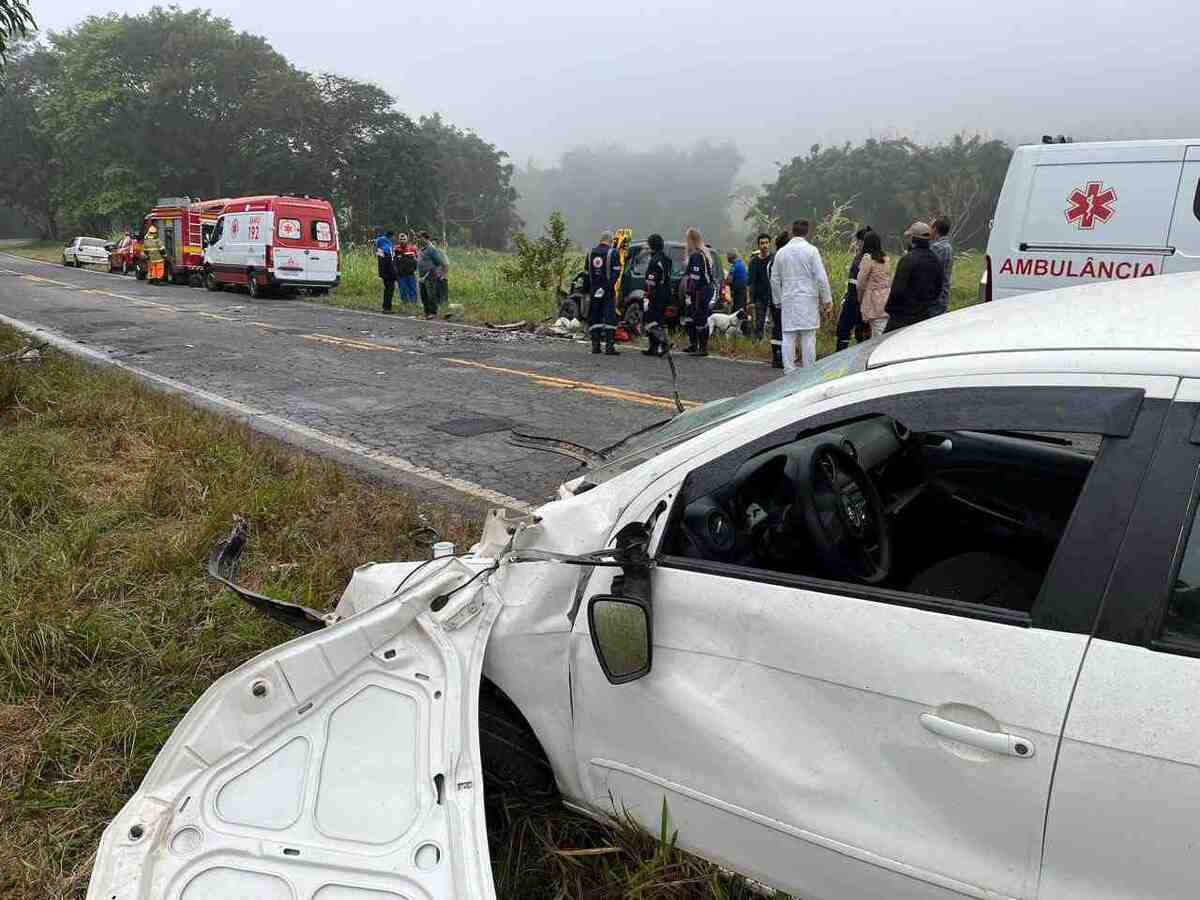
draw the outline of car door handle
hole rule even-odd
[[[1002,732],[994,732],[970,726],[932,714],[924,713],[919,716],[921,724],[925,729],[941,737],[999,754],[1028,759],[1035,755],[1035,747],[1031,740],[1018,735]]]

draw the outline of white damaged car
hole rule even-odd
[[[1044,293],[956,312],[851,349],[755,391],[685,413],[616,447],[530,517],[491,513],[480,542],[465,556],[362,566],[331,614],[240,593],[309,632],[248,662],[213,685],[180,724],[136,793],[104,834],[91,882],[89,900],[457,900],[494,897],[483,817],[483,776],[532,792],[556,791],[571,808],[598,815],[623,808],[656,832],[665,805],[681,846],[763,883],[812,900],[824,898],[1175,898],[1195,892],[1200,825],[1200,529],[1192,528],[1200,492],[1200,275],[1182,275]],[[212,571],[232,583],[242,532],[216,551]]]

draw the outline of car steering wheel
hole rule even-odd
[[[892,539],[883,501],[869,475],[853,456],[836,444],[824,443],[817,446],[802,460],[797,484],[804,525],[812,540],[819,560],[831,574],[870,584],[880,584],[890,575],[892,560]]]

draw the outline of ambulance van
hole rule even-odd
[[[340,279],[338,234],[333,208],[328,201],[314,198],[283,196],[258,196],[231,199],[226,203],[205,249],[203,278],[206,289],[217,291],[228,285],[245,285],[253,297],[274,293],[290,294],[300,289],[319,294],[336,287]]]
[[[1130,279],[1200,269],[1200,139],[1123,142],[1046,144],[1020,147],[1015,151],[999,198],[987,248],[986,268],[979,289],[983,301],[1094,281]]]

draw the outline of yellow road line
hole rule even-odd
[[[495,366],[475,361],[456,358],[442,358],[448,363],[499,373],[524,377],[543,387],[580,391],[589,395],[617,401],[632,402],[660,408],[675,409],[675,402],[673,398],[531,371]],[[382,351],[409,354],[413,351],[365,340],[347,338],[317,333],[302,336],[306,340],[365,351]],[[684,406],[688,408],[700,405],[697,401],[682,401]]]
[[[542,386],[581,391],[590,395],[660,407],[675,408],[675,402],[673,398],[620,388],[524,370],[495,366],[475,361],[446,357],[446,361],[456,364],[505,374],[518,375],[529,379]],[[685,401],[681,403],[687,408],[699,406],[699,401]]]
[[[68,287],[76,287],[76,285],[69,283],[43,277],[34,275],[27,274],[22,276],[25,280],[51,284]]]

